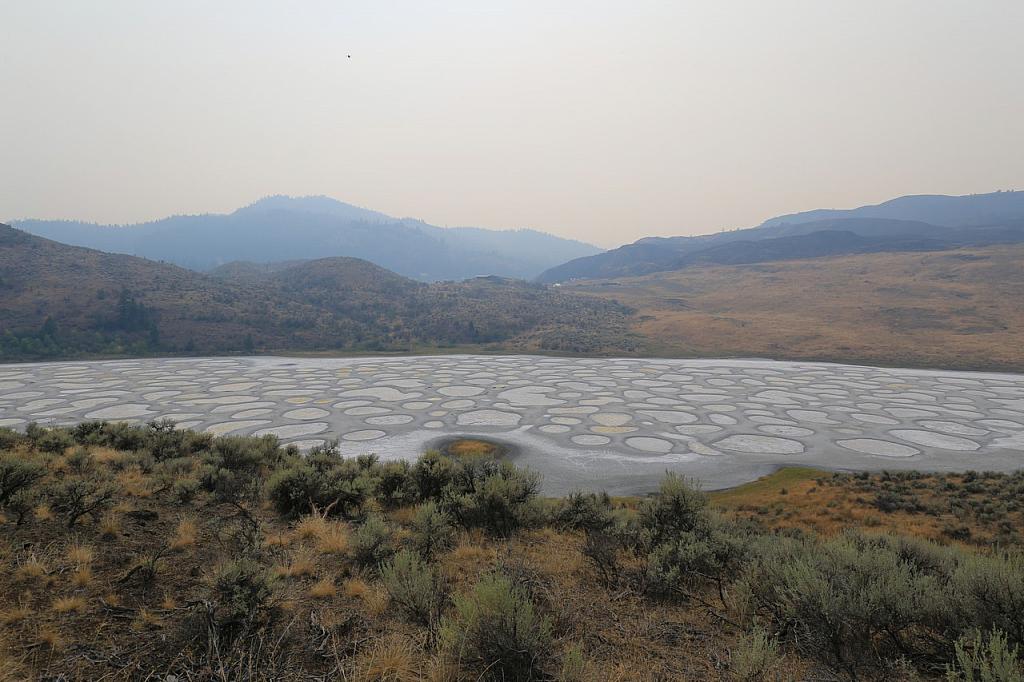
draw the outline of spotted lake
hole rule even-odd
[[[890,369],[846,365],[745,360],[581,359],[526,356],[443,355],[433,356],[321,359],[266,357],[159,359],[0,365],[0,426],[23,428],[27,423],[68,424],[90,419],[145,421],[168,417],[183,426],[219,434],[271,434],[305,449],[337,438],[345,454],[377,453],[382,459],[411,458],[441,439],[458,435],[482,435],[507,444],[513,460],[543,473],[545,493],[559,494],[574,488],[606,489],[615,495],[650,491],[667,469],[699,478],[708,489],[749,481],[786,463],[845,469],[1012,470],[1024,464],[1024,375]]]

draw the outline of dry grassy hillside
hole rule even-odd
[[[646,339],[647,351],[663,355],[744,356],[858,362],[889,365],[1016,370],[1024,370],[1024,246],[1004,246],[930,253],[887,253],[752,265],[703,267],[632,278],[578,282],[563,288],[615,300],[638,310],[635,327]]]

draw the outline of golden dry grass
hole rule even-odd
[[[22,581],[36,581],[47,578],[49,572],[49,568],[43,560],[33,554],[28,557],[19,564],[15,572],[15,579]]]
[[[342,554],[347,550],[349,542],[349,529],[344,523],[313,515],[301,517],[296,525],[295,534],[299,539],[313,542],[319,552],[326,554]]]
[[[326,577],[319,580],[311,586],[309,592],[310,596],[316,599],[323,599],[335,597],[338,591],[333,579]]]
[[[68,546],[66,553],[67,560],[77,566],[84,566],[92,563],[95,553],[93,547],[83,544],[77,539]]]
[[[121,533],[121,528],[120,515],[115,511],[111,511],[104,514],[101,518],[99,524],[99,528],[101,536],[106,539],[112,539],[118,537]]]
[[[169,545],[172,550],[180,550],[185,548],[194,546],[198,536],[198,525],[195,519],[189,517],[185,517],[180,520],[176,527],[172,538]]]
[[[1024,246],[1015,245],[928,253],[885,253],[750,265],[697,267],[633,278],[587,281],[565,285],[568,291],[614,299],[637,310],[635,328],[646,340],[645,352],[663,355],[706,356],[753,356],[786,359],[808,359],[908,366],[930,366],[1024,370],[1024,267]]]
[[[52,609],[55,613],[62,614],[73,612],[82,612],[86,610],[87,606],[87,601],[83,596],[77,595],[72,596],[58,597],[52,602]]]
[[[277,577],[293,579],[307,577],[316,573],[316,554],[307,548],[301,547],[283,562],[276,565],[272,570]]]
[[[449,444],[445,447],[445,451],[452,456],[463,458],[482,457],[492,457],[500,451],[500,447],[493,443],[477,439],[466,438],[457,440]]]
[[[421,679],[416,662],[418,658],[416,649],[412,642],[400,635],[392,635],[380,639],[363,657],[358,666],[358,679],[362,682],[413,682]]]

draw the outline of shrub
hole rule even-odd
[[[0,505],[5,505],[13,497],[22,491],[31,487],[46,474],[46,466],[38,462],[8,453],[2,453],[0,457]]]
[[[417,554],[407,550],[402,550],[395,555],[393,559],[382,566],[381,572],[384,585],[392,601],[406,618],[424,625],[430,625],[438,615],[443,605],[446,589],[436,569],[422,560]]]
[[[455,598],[454,614],[443,622],[440,635],[443,646],[457,653],[461,660],[478,665],[489,679],[512,680],[528,680],[536,677],[550,646],[551,626],[549,620],[537,614],[534,606],[522,588],[515,586],[509,578],[499,573],[482,577],[469,594]]]
[[[453,480],[459,467],[456,461],[435,450],[431,450],[421,456],[411,470],[412,479],[418,490],[419,497],[424,500],[435,500],[440,498],[444,490]]]
[[[194,499],[201,489],[200,481],[192,478],[185,478],[174,481],[172,486],[171,493],[175,500],[180,504],[187,504]]]
[[[392,556],[394,552],[394,534],[392,529],[383,518],[377,515],[371,515],[366,520],[351,536],[350,547],[351,556],[354,562],[362,566],[377,566]]]
[[[0,451],[8,450],[12,450],[26,440],[26,439],[23,435],[12,429],[5,427],[0,427]]]
[[[639,510],[638,520],[642,533],[641,541],[651,549],[666,541],[674,540],[682,535],[702,531],[709,521],[706,513],[707,497],[684,478],[674,473],[668,473],[660,484],[658,494],[644,501]]]
[[[769,679],[778,672],[781,665],[781,659],[778,640],[767,633],[763,628],[757,627],[753,631],[742,637],[731,653],[730,669],[736,680],[744,682],[759,682]]]
[[[247,628],[266,617],[273,592],[274,582],[273,578],[264,567],[251,559],[243,558],[220,565],[215,571],[210,582],[210,599],[214,608],[214,617],[216,625],[221,634],[226,634]]]
[[[507,462],[498,462],[491,460],[474,460],[465,462],[455,481],[447,487],[442,507],[464,527],[479,527],[494,535],[506,537],[512,534],[516,529],[537,524],[542,516],[536,497],[539,489],[540,479],[539,475],[528,470],[518,468]]]
[[[1024,682],[1024,668],[1019,658],[1019,646],[1009,647],[1005,634],[997,630],[984,639],[979,631],[972,636],[962,636],[955,644],[954,664],[947,667],[947,682]]]
[[[748,551],[746,540],[717,519],[706,524],[701,524],[697,530],[683,533],[676,538],[662,542],[647,557],[646,575],[648,587],[656,592],[671,593],[681,587],[710,582],[716,586],[721,600],[725,602],[725,582],[741,569]]]
[[[410,465],[405,461],[396,461],[385,464],[379,468],[375,489],[375,496],[382,505],[389,508],[403,506],[415,503],[418,498],[418,487],[413,477]]]
[[[272,475],[268,484],[268,495],[278,511],[291,517],[314,512],[349,517],[360,509],[369,497],[374,485],[371,472],[359,466],[359,462],[321,453],[301,461],[296,461]]]
[[[61,428],[46,429],[33,422],[26,427],[26,435],[36,449],[42,452],[53,453],[61,453],[69,447],[74,446],[74,441],[69,431]]]
[[[421,557],[428,558],[447,551],[454,543],[455,531],[449,516],[438,508],[437,504],[433,502],[428,502],[418,508],[412,522],[412,547]]]
[[[51,508],[64,518],[67,527],[71,528],[81,517],[89,515],[96,519],[111,505],[116,494],[116,487],[108,483],[89,479],[73,478],[51,485],[47,491]]]
[[[934,655],[928,639],[915,636],[922,627],[933,627],[933,634],[941,633],[953,620],[946,590],[940,577],[903,559],[898,548],[887,538],[868,538],[850,534],[826,542],[766,537],[757,543],[753,562],[744,579],[743,591],[750,595],[755,610],[768,616],[781,631],[789,632],[799,647],[807,654],[845,669],[854,675],[856,668],[900,655],[919,656]]]
[[[960,620],[968,627],[975,627],[985,630],[1000,630],[1012,644],[1024,644],[1024,555],[1019,553],[991,555],[964,554],[952,576],[954,600],[960,613]]]
[[[614,523],[611,500],[606,492],[598,494],[573,491],[565,498],[557,502],[552,514],[552,519],[555,525],[564,529],[594,531],[607,531]]]

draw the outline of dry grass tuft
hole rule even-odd
[[[64,646],[64,640],[59,632],[49,627],[43,626],[38,629],[35,638],[37,645],[45,649],[52,651],[60,651]]]
[[[33,510],[33,515],[36,520],[41,522],[46,521],[54,520],[54,515],[50,507],[45,504],[38,504]]]
[[[307,577],[315,574],[316,570],[316,556],[313,552],[306,548],[301,548],[292,555],[287,563],[281,564],[274,567],[273,572],[276,576],[284,578],[298,578]]]
[[[52,605],[52,610],[57,613],[61,614],[74,612],[79,613],[85,611],[87,607],[87,602],[84,596],[78,595],[73,596],[61,597],[55,599]]]
[[[296,524],[295,533],[299,539],[314,542],[319,552],[327,554],[341,554],[347,550],[349,542],[349,532],[346,524],[316,516],[305,516]]]
[[[363,682],[413,682],[421,679],[416,664],[417,651],[415,647],[407,638],[400,636],[390,636],[379,640],[360,660],[357,670],[357,679]]]
[[[337,588],[334,582],[331,578],[323,578],[311,586],[309,593],[311,597],[319,599],[325,599],[334,597],[337,593]]]
[[[29,618],[34,612],[30,607],[23,603],[11,606],[0,613],[0,624],[7,626],[21,622]]]
[[[99,524],[99,529],[102,537],[106,539],[114,539],[121,535],[121,527],[120,516],[115,512],[111,511],[103,515]]]
[[[198,525],[194,519],[190,518],[182,518],[179,522],[170,543],[171,550],[178,550],[195,545],[198,534]]]
[[[93,576],[93,570],[87,565],[82,565],[73,572],[70,577],[70,582],[73,587],[78,588],[82,588],[86,587],[92,582]]]
[[[147,498],[151,496],[152,492],[152,480],[137,466],[132,466],[118,473],[117,479],[124,494],[131,497],[142,498]]]
[[[77,538],[68,548],[66,552],[67,559],[73,564],[80,567],[91,564],[95,555],[94,550],[91,546],[82,544]]]
[[[26,581],[32,581],[46,578],[50,570],[43,561],[33,554],[20,564],[15,572],[16,579]]]
[[[132,622],[131,626],[133,630],[140,631],[159,629],[163,626],[162,620],[158,616],[147,609],[140,609],[136,617]]]

